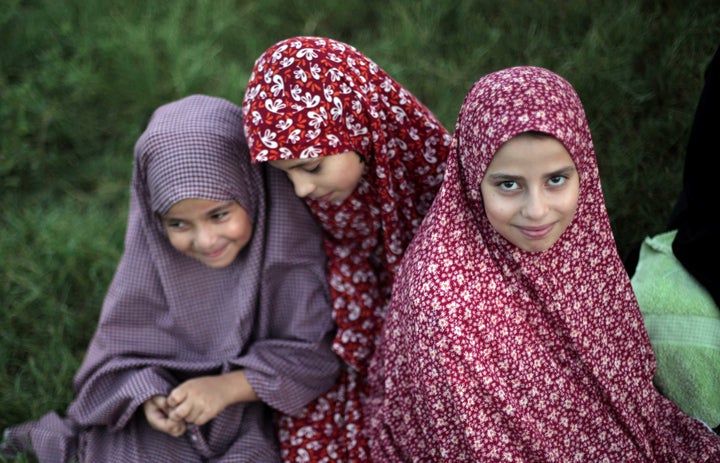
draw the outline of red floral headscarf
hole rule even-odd
[[[580,99],[568,82],[544,68],[516,67],[489,74],[472,86],[459,115],[444,184],[398,269],[394,291],[373,370],[373,378],[372,455],[375,461],[514,461],[537,462],[560,461],[706,461],[713,455],[720,456],[720,440],[699,422],[684,415],[653,388],[654,357],[630,283],[616,249],[604,201],[592,139]],[[515,247],[494,230],[486,217],[479,185],[495,152],[504,142],[525,131],[542,131],[560,140],[571,155],[580,176],[580,194],[574,219],[550,250],[532,253]]]
[[[296,421],[288,432],[318,434],[304,426],[322,430],[328,427],[335,433],[346,433],[345,437],[314,437],[322,442],[323,452],[315,454],[345,462],[365,459],[354,448],[361,447],[362,414],[360,408],[366,388],[365,374],[385,315],[395,268],[428,209],[443,178],[451,137],[432,113],[408,91],[368,58],[349,45],[332,39],[316,37],[296,37],[276,43],[257,59],[247,88],[243,105],[245,131],[252,159],[256,162],[326,156],[355,150],[367,165],[356,191],[340,205],[306,199],[307,203],[323,227],[335,321],[338,327],[333,349],[349,366],[337,387],[310,408],[306,417]],[[312,437],[295,438],[298,448],[307,448]],[[341,450],[324,452],[334,438]],[[281,432],[281,440],[292,439]]]

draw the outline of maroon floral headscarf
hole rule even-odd
[[[592,139],[580,98],[568,82],[544,68],[514,67],[485,76],[472,87],[459,114],[444,184],[399,267],[373,375],[372,455],[376,461],[609,461],[705,461],[720,454],[720,440],[699,422],[684,415],[653,388],[654,357],[630,283],[617,251],[604,202]],[[569,151],[580,175],[580,193],[575,218],[560,238],[548,251],[531,253],[515,247],[494,230],[486,217],[479,185],[494,154],[504,142],[525,131],[540,131],[556,137]]]
[[[385,313],[395,268],[428,209],[442,180],[451,138],[435,116],[407,90],[367,57],[348,44],[322,37],[294,37],[273,45],[257,59],[247,88],[243,105],[245,131],[252,159],[257,162],[333,155],[349,151],[357,151],[367,165],[357,190],[340,205],[307,200],[307,204],[323,227],[333,303],[333,313],[338,329],[333,348],[348,365],[347,376],[317,404],[323,410],[308,409],[308,417],[302,425],[297,420],[289,432],[311,434],[302,438],[294,437],[298,448],[306,448],[315,435],[321,442],[322,452],[316,455],[346,462],[364,458],[354,449],[364,445],[356,442],[362,427],[360,403],[365,392],[365,375]],[[323,437],[316,434],[328,428],[346,437]],[[326,448],[335,447],[336,441],[340,454]]]

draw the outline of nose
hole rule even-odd
[[[533,220],[538,220],[544,217],[547,211],[547,203],[544,194],[540,191],[534,190],[530,190],[526,195],[525,201],[523,206],[522,213],[526,218]]]
[[[293,184],[296,196],[304,198],[310,194],[316,189],[314,183],[306,179],[304,179],[298,176],[291,176],[290,179]]]
[[[216,239],[215,233],[211,227],[204,225],[197,227],[194,239],[195,248],[199,251],[206,251],[212,249],[213,246]]]

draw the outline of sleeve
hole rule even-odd
[[[297,415],[307,403],[316,398],[334,384],[339,373],[340,360],[330,349],[335,330],[332,318],[329,292],[325,272],[325,257],[320,229],[301,200],[295,196],[290,183],[285,174],[271,167],[266,167],[266,183],[268,195],[267,209],[266,248],[262,282],[259,320],[255,338],[243,360],[248,380],[262,401],[287,414]]]
[[[165,369],[152,366],[141,368],[131,363],[126,369],[121,363],[110,368],[106,371],[100,370],[84,386],[79,396],[69,407],[68,414],[73,417],[83,426],[108,426],[110,431],[118,431],[124,428],[137,410],[146,400],[155,395],[167,395],[177,382]],[[92,398],[103,398],[98,400]]]
[[[155,313],[162,313],[165,303],[157,270],[153,264],[143,229],[137,197],[133,190],[131,195],[129,216],[124,253],[106,295],[98,326],[88,347],[84,360],[74,379],[76,398],[68,409],[68,414],[82,426],[107,425],[113,430],[122,429],[141,404],[155,394],[167,394],[178,381],[159,365],[152,365],[152,358],[163,354],[156,342],[158,335]]]

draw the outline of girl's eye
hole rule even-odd
[[[215,220],[220,220],[228,216],[229,212],[230,211],[221,211],[223,212],[219,212],[212,215],[212,218]]]
[[[552,186],[559,186],[563,184],[564,184],[567,179],[565,176],[554,176],[549,179],[548,183]]]
[[[184,228],[186,224],[182,221],[178,220],[167,220],[169,221],[165,221],[165,226],[169,229],[180,230]]]
[[[508,180],[509,181],[503,181],[498,184],[498,186],[501,190],[505,191],[509,191],[516,190],[518,187],[517,182]]]
[[[311,166],[307,166],[305,169],[306,172],[310,173],[314,173],[319,172],[321,163],[317,163],[317,164]]]

